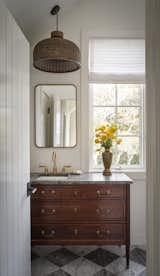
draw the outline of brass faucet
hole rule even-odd
[[[56,158],[56,152],[53,152],[52,154],[53,168],[53,175],[57,175],[58,171],[57,169]]]

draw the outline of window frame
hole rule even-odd
[[[117,105],[109,106],[105,105],[99,107],[114,107],[116,111],[118,107],[136,107],[140,108],[140,122],[139,120],[140,127],[140,131],[139,135],[120,135],[120,137],[139,137],[140,145],[139,143],[140,151],[140,164],[138,165],[131,165],[133,166],[127,165],[116,165],[111,168],[116,171],[125,171],[144,170],[145,168],[145,118],[145,84],[143,83],[140,84],[139,82],[137,83],[133,82],[132,84],[138,84],[142,86],[141,104],[137,106],[130,106],[132,105],[125,106],[121,106]],[[89,115],[90,113],[89,120],[90,124],[89,122],[90,127],[89,132],[89,146],[90,144],[89,151],[89,167],[90,171],[101,171],[103,167],[103,165],[98,167],[94,167],[93,164],[93,138],[94,134],[93,117],[93,112],[94,107],[93,102],[93,94],[90,88],[90,84],[94,84],[90,82],[89,83],[88,87],[89,91],[89,111],[90,109]],[[96,82],[96,84],[102,84],[102,82]],[[124,82],[120,84],[130,84],[132,83],[125,83]],[[108,85],[109,83],[104,82]]]
[[[89,114],[89,171],[101,171],[103,166],[101,167],[94,167],[93,164],[93,157],[92,159],[93,151],[93,137],[94,133],[93,126],[93,106],[94,108],[92,93],[90,88],[90,84],[133,84],[138,84],[143,86],[143,94],[141,98],[141,103],[140,107],[142,107],[141,109],[140,124],[140,135],[139,133],[140,139],[140,155],[141,161],[139,165],[125,166],[127,165],[113,166],[112,169],[114,171],[145,171],[146,167],[146,141],[145,124],[146,126],[145,119],[145,112],[146,106],[145,101],[146,103],[145,96],[145,81],[143,81],[138,78],[136,80],[135,76],[133,79],[131,78],[127,80],[122,78],[120,81],[119,78],[116,82],[114,81],[100,80],[98,76],[97,81],[95,75],[93,81],[89,76],[90,75],[89,68],[89,63],[90,51],[89,53],[90,42],[94,37],[90,37],[88,41],[88,91]],[[102,37],[95,37],[100,40]],[[106,39],[111,39],[108,37],[106,37]],[[129,38],[125,38],[123,39],[127,39]],[[140,38],[136,38],[134,39],[138,39]],[[145,38],[141,38],[139,39],[143,39]],[[124,135],[124,137],[128,137],[126,136]],[[129,136],[132,137],[134,136]]]

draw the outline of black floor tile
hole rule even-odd
[[[77,258],[78,258],[78,256],[67,249],[66,248],[62,248],[60,249],[55,251],[47,256],[47,259],[51,262],[60,267],[61,267],[69,263]]]
[[[67,273],[60,269],[61,270],[59,270],[45,276],[71,276],[71,275]]]
[[[144,266],[146,266],[146,252],[143,250],[139,248],[135,248],[131,251],[130,258],[131,260],[135,262]]]
[[[84,257],[93,262],[103,267],[106,266],[117,259],[118,257],[119,259],[119,256],[115,254],[101,248],[98,248],[87,255],[85,256]]]

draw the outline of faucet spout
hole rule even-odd
[[[53,168],[53,175],[57,175],[57,163],[56,156],[56,152],[53,152],[52,154]]]

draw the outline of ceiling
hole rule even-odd
[[[32,28],[35,28],[36,25],[37,27],[39,23],[48,18],[50,11],[54,5],[59,4],[64,12],[69,10],[70,8],[71,10],[72,5],[76,3],[81,0],[3,0],[6,5],[9,9],[24,32],[28,36],[31,32]]]

